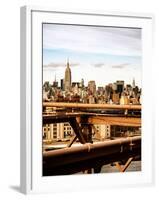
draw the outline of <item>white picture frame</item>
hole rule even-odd
[[[121,187],[146,185],[150,185],[154,182],[153,165],[154,160],[153,155],[154,150],[153,146],[154,138],[152,104],[149,104],[151,97],[149,93],[151,90],[153,77],[151,76],[152,70],[152,43],[153,16],[150,14],[128,13],[97,11],[81,11],[79,10],[69,11],[61,9],[60,11],[55,9],[25,6],[21,8],[21,150],[21,192],[26,194],[31,193],[58,192],[65,191],[76,191],[93,189],[97,188],[104,189],[111,187]],[[142,171],[125,174],[117,173],[81,176],[62,176],[42,177],[42,129],[41,131],[42,123],[42,67],[42,37],[41,24],[45,22],[50,23],[93,25],[111,26],[134,27],[142,28],[142,47],[143,51],[142,76],[142,87],[143,89],[142,104]]]

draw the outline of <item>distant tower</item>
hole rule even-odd
[[[84,79],[82,77],[80,85],[83,89],[84,85]]]
[[[64,81],[65,80],[61,79],[61,90],[64,90]]]
[[[55,78],[53,83],[53,87],[58,87],[58,82],[56,80],[56,75],[55,73]]]
[[[135,88],[135,79],[133,77],[132,87]]]
[[[69,91],[71,87],[71,70],[69,64],[69,60],[67,60],[67,66],[65,72],[64,85],[64,87],[65,91]]]

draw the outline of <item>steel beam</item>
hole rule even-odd
[[[75,135],[73,136],[72,136],[67,146],[67,147],[71,147],[73,143],[77,140],[77,136]]]
[[[137,157],[141,158],[141,139],[140,135],[135,137],[119,139],[117,139],[112,141],[98,142],[100,143],[90,144],[86,143],[86,144],[76,147],[65,148],[63,149],[46,152],[43,153],[43,175],[47,175],[64,174],[74,173],[79,171],[88,169],[93,167],[95,169],[100,165],[107,164],[112,162],[119,161],[122,159],[126,159],[126,160],[131,157],[135,158]]]
[[[141,127],[141,118],[125,117],[117,117],[101,116],[89,116],[88,121],[88,123],[93,124],[108,124],[112,125],[127,126],[137,127]]]
[[[95,109],[95,108],[98,109],[118,109],[135,110],[141,110],[141,105],[130,105],[132,104],[127,105],[123,105],[107,104],[93,104],[77,103],[73,103],[57,102],[43,102],[43,107],[56,107],[73,108],[88,108],[86,109],[90,108]]]
[[[133,159],[134,161],[139,160],[141,160],[141,149],[134,149],[133,151],[129,151],[121,152],[113,154],[107,155],[108,156],[103,156],[96,158],[89,159],[78,162],[69,163],[67,164],[58,166],[48,165],[45,163],[43,166],[43,176],[63,175],[65,175],[72,174],[87,170],[91,168],[94,169],[94,173],[100,173],[103,165],[105,165],[113,163],[117,161],[119,162],[121,161],[125,162],[125,160],[128,160],[130,156],[131,158],[133,155]]]
[[[124,165],[123,167],[119,162],[115,162],[116,167],[118,168],[120,172],[125,172],[128,167],[131,163],[133,159],[133,157],[130,157]]]
[[[70,124],[76,135],[80,142],[80,143],[85,144],[86,142],[86,141],[83,135],[81,127],[80,127],[78,122],[77,122],[76,118],[71,118],[69,121]]]
[[[137,127],[141,127],[141,118],[131,117],[117,117],[111,116],[113,117],[107,116],[106,116],[86,115],[87,119],[88,119],[87,122],[89,124],[108,124],[113,125],[128,126]],[[69,122],[71,120],[76,118],[77,119],[81,117],[82,117],[86,116],[84,115],[80,114],[82,115],[44,115],[43,118],[43,124],[60,123]]]
[[[64,114],[66,115],[43,115],[43,126],[45,124],[60,123],[69,122],[71,119],[76,118],[76,115],[71,116],[73,115],[68,115]]]

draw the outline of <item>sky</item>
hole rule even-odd
[[[79,82],[83,77],[86,87],[89,80],[95,80],[97,86],[104,86],[109,83],[113,83],[117,80],[124,80],[126,84],[132,84],[133,78],[135,79],[135,83],[141,88],[142,56],[142,46],[141,29],[133,28],[90,26],[69,25],[53,24],[43,24],[43,82],[48,81],[51,83],[55,80],[55,75],[57,80],[60,84],[60,79],[64,78],[65,69],[66,67],[67,59],[69,59],[70,66],[72,74],[72,82]]]

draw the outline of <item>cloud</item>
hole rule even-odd
[[[110,27],[102,27],[84,26],[66,25],[44,24],[43,27],[43,43],[44,49],[61,49],[76,52],[96,53],[100,53],[110,55],[114,55],[135,56],[141,56],[141,29],[126,28]]]
[[[50,63],[45,65],[43,65],[43,67],[45,70],[48,69],[54,69],[64,67],[66,67],[66,63],[52,63],[54,62]],[[79,65],[79,63],[69,63],[71,67],[74,67]]]
[[[46,65],[43,65],[44,68],[51,68],[64,67],[66,65],[63,63],[50,63]]]
[[[112,65],[111,68],[116,69],[122,69],[130,65],[129,63],[125,63],[117,65]]]
[[[95,66],[93,67],[99,68],[105,65],[103,64],[105,63],[96,63],[91,65]]]

